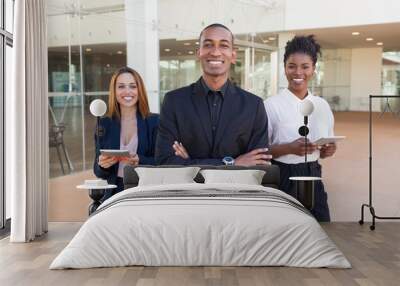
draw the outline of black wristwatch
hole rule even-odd
[[[222,161],[225,165],[234,165],[235,161],[235,159],[229,156],[227,156],[223,158]]]

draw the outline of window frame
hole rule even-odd
[[[10,219],[7,219],[6,214],[6,200],[5,177],[5,137],[4,135],[6,123],[5,113],[5,103],[6,83],[5,79],[6,71],[6,54],[7,46],[13,48],[13,34],[7,31],[6,28],[7,15],[6,14],[6,0],[0,0],[0,11],[1,15],[0,28],[0,63],[2,63],[0,67],[0,237],[6,235],[10,230]],[[12,10],[14,14],[15,0],[12,0],[12,4],[13,6]],[[8,16],[13,18],[14,15],[8,15]]]

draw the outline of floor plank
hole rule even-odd
[[[226,285],[231,286],[297,285],[312,286],[326,285],[367,286],[384,286],[399,285],[400,261],[400,224],[395,222],[378,222],[376,230],[371,232],[367,225],[360,226],[356,223],[327,223],[321,225],[331,238],[344,253],[352,264],[353,269],[316,269],[281,267],[123,267],[76,270],[48,270],[50,263],[67,244],[80,227],[82,223],[50,223],[49,233],[31,243],[26,244],[16,243],[9,243],[7,238],[0,241],[0,285],[4,286],[27,285],[64,285],[68,286],[77,285],[125,285],[148,286],[179,286],[183,285],[206,286]]]

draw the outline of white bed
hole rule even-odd
[[[136,265],[155,266],[278,266],[350,268],[350,264],[326,234],[315,219],[293,198],[278,190],[261,186],[233,184],[192,184],[182,184],[134,187],[114,196],[101,205],[97,212],[87,220],[73,239],[51,264],[50,269],[105,267]]]

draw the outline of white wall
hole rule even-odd
[[[352,49],[351,62],[351,81],[350,83],[351,87],[350,110],[359,111],[367,111],[369,107],[369,101],[368,99],[370,94],[381,94],[381,82],[382,60],[382,48],[361,48],[359,49]],[[380,110],[380,102],[377,100],[373,102],[373,110],[378,111]]]
[[[248,4],[235,0],[205,0],[201,1],[163,0],[158,0],[159,10],[158,26],[160,39],[176,38],[180,40],[197,38],[200,32],[206,25],[217,22],[225,24],[236,34],[247,34],[251,32],[278,31],[284,27],[284,0],[278,0],[276,6],[270,9],[256,4]],[[79,17],[71,18],[71,25],[68,24],[68,15],[57,15],[64,9],[61,1],[51,0],[49,6],[53,9],[49,13],[56,16],[48,17],[49,28],[48,33],[48,45],[51,47],[68,45],[68,27],[71,26],[73,37],[73,43],[77,43],[80,35],[82,44],[118,43],[126,42],[126,36],[125,21],[143,28],[152,23],[144,18],[129,14],[125,15],[124,11],[120,12],[112,12],[104,14],[90,14],[82,17],[80,29],[78,23]],[[98,7],[111,6],[121,4],[121,0],[114,0],[99,3]],[[86,9],[93,9],[94,1],[81,1]],[[73,3],[78,1],[68,0]],[[137,0],[128,0],[134,2]]]
[[[337,0],[333,1],[325,0],[308,0],[304,1],[292,0],[286,0],[285,23],[283,30],[291,30],[304,29],[321,28],[372,24],[400,22],[400,1],[396,0]]]
[[[257,1],[250,1],[228,0],[205,0],[201,1],[191,0],[187,1],[177,0],[159,0],[159,11],[160,38],[174,38],[183,39],[197,37],[199,32],[205,25],[215,22],[220,22],[227,25],[235,34],[247,34],[253,32],[277,32],[304,29],[359,25],[400,22],[400,0],[337,0],[333,1],[323,0],[308,0],[304,1],[292,0],[285,0],[263,1],[275,4],[269,8],[256,4]]]
[[[74,17],[67,15],[52,16],[48,17],[48,47],[68,46],[69,42],[73,45],[79,45],[80,42],[82,45],[116,43],[122,43],[126,42],[126,28],[125,11],[104,14],[84,16],[80,18],[76,16]]]
[[[79,44],[79,38],[82,38],[82,44],[116,43],[126,41],[125,20],[124,11],[114,12],[106,12],[119,7],[123,9],[124,5],[124,0],[47,0],[48,40],[49,47],[62,46],[67,46],[69,39],[69,30],[72,35],[72,44]],[[81,11],[81,18],[76,14]]]
[[[185,1],[179,0],[158,0],[159,10],[159,33],[160,39],[176,38],[181,40],[197,38],[199,33],[204,26],[216,22],[226,24],[235,34],[248,34],[252,32],[279,32],[306,29],[387,23],[400,22],[400,0],[337,0],[333,1],[309,0],[305,1],[291,0],[274,0],[275,5],[269,8],[256,4],[256,1],[222,0]],[[90,14],[82,18],[81,29],[82,44],[105,43],[118,43],[126,41],[125,20],[141,27],[149,23],[144,20],[128,16],[126,20],[123,11],[103,14]],[[67,34],[68,24],[65,15],[49,17],[49,46],[66,46],[68,33]],[[82,8],[91,9],[95,7],[122,5],[123,0],[104,1],[100,2],[92,0],[81,0]],[[60,0],[51,0],[49,5],[53,13],[62,11],[64,7],[69,5]],[[76,42],[79,35],[78,27],[75,23],[72,33]],[[70,3],[77,3],[78,1],[69,0]],[[78,16],[72,19],[77,22]]]
[[[284,26],[285,0],[275,0],[276,4],[272,7],[268,8],[251,1],[225,0],[204,0],[200,1],[192,0],[188,1],[176,0],[159,0],[159,12],[160,38],[167,38],[190,39],[197,38],[201,30],[208,25],[217,22],[227,25],[235,34],[248,34],[252,32],[276,31],[281,30]]]

